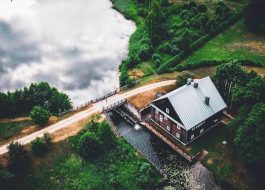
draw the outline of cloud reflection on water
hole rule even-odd
[[[130,34],[134,31],[135,27],[133,23],[124,19],[120,14],[111,9],[111,3],[107,0],[99,0],[95,1],[91,0],[16,0],[12,2],[5,0],[0,0],[0,90],[4,91],[17,89],[34,82],[46,81],[62,90],[67,92],[71,97],[76,105],[84,102],[89,99],[102,95],[108,90],[118,87],[118,66],[127,52],[127,47]]]

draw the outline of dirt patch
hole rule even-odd
[[[72,124],[55,132],[52,134],[53,138],[53,141],[56,142],[62,141],[66,139],[71,136],[73,136],[79,132],[84,126],[87,123],[92,119],[93,119],[97,122],[100,122],[104,120],[105,119],[101,116],[98,116],[97,114],[92,116],[91,116],[87,118]]]
[[[213,163],[213,160],[211,158],[207,160],[207,164],[210,165],[214,164]]]
[[[133,105],[139,110],[140,110],[147,106],[151,101],[155,99],[155,95],[158,93],[167,93],[172,91],[176,89],[176,85],[174,84],[172,85],[170,85],[162,87],[157,88],[140,94],[138,94],[129,98],[128,101]]]
[[[264,42],[258,41],[247,41],[245,42],[239,42],[231,44],[229,47],[231,50],[244,49],[244,48],[256,53],[263,55],[265,55],[265,49]]]
[[[130,76],[135,79],[138,79],[143,77],[144,76],[144,72],[141,70],[137,69],[133,69],[129,71],[129,76]]]
[[[20,133],[6,140],[0,142],[0,146],[13,142],[20,138],[24,137],[32,133],[42,129],[42,128],[35,125],[33,125],[31,126],[25,127]]]
[[[29,117],[18,117],[20,118],[16,118],[8,119],[9,118],[5,119],[0,119],[1,124],[2,123],[15,122],[25,121],[29,121],[32,119]]]
[[[248,66],[244,66],[244,68],[248,71],[253,71],[257,73],[259,75],[263,77],[265,77],[265,68],[263,67]]]

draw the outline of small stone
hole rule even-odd
[[[222,141],[222,144],[225,145],[227,144],[227,141]]]

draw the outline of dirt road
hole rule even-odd
[[[51,134],[74,123],[86,118],[94,114],[102,111],[103,107],[106,107],[116,102],[125,98],[128,98],[137,94],[138,94],[163,86],[174,84],[175,80],[169,80],[167,81],[159,82],[140,87],[121,94],[117,94],[110,97],[109,97],[107,101],[105,100],[100,101],[94,104],[93,105],[93,106],[86,110],[80,112],[68,118],[41,130],[24,137],[17,140],[20,143],[24,145],[29,143],[37,137],[41,136],[45,133],[51,133]],[[0,147],[0,155],[4,154],[8,151],[7,148],[8,144],[7,144]]]

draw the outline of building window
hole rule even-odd
[[[217,119],[215,119],[214,122],[215,123],[219,120]]]
[[[200,128],[200,133],[203,133],[204,131],[203,127],[201,130]]]
[[[177,129],[180,130],[180,126],[178,125],[177,124]]]
[[[179,138],[180,138],[180,134],[178,133],[176,133],[176,137]]]
[[[165,115],[164,119],[167,120],[168,119]]]
[[[159,113],[157,109],[156,108],[155,112],[157,115]]]
[[[163,120],[163,116],[164,115],[160,114],[160,119],[159,119],[161,123]]]
[[[194,139],[194,134],[192,134],[191,137],[191,139]]]
[[[170,126],[167,126],[167,130],[170,131],[171,127],[170,129]]]
[[[170,109],[166,108],[166,113],[169,114],[169,110]]]

